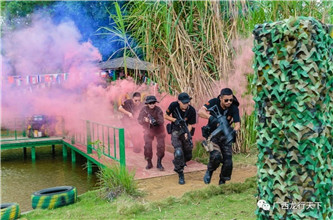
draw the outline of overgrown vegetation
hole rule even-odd
[[[104,168],[101,168],[97,175],[99,179],[99,184],[101,188],[100,192],[101,192],[102,197],[108,200],[112,200],[118,197],[123,194],[136,197],[142,195],[142,192],[139,191],[137,184],[134,179],[135,171],[129,172],[126,167],[121,166],[117,163],[109,166],[105,166]]]
[[[256,147],[256,137],[257,133],[255,129],[256,121],[256,116],[253,111],[251,115],[247,115],[246,112],[245,112],[241,119],[241,126],[240,131],[239,131],[237,136],[236,143],[233,144],[233,152],[238,153],[248,153],[251,149]]]
[[[333,3],[328,1],[203,1],[159,1],[155,2],[137,1],[131,1],[122,8],[126,13],[112,17],[116,24],[123,24],[123,35],[130,34],[138,43],[138,47],[142,48],[145,55],[145,60],[158,65],[159,69],[148,76],[158,83],[160,90],[173,94],[182,91],[190,93],[193,98],[195,107],[202,106],[208,97],[214,97],[216,93],[215,82],[220,81],[226,82],[235,71],[236,67],[233,62],[237,54],[232,42],[239,39],[250,37],[256,24],[285,19],[291,16],[312,16],[326,23],[333,23]],[[255,142],[256,134],[254,127],[256,115],[252,114],[243,116],[241,131],[238,136],[237,142],[233,148],[234,152],[249,152]],[[253,73],[242,73],[248,76],[247,94],[253,94],[253,86],[251,86]],[[129,47],[131,56],[135,56],[134,50]]]
[[[138,45],[144,51],[145,60],[159,65],[160,69],[151,76],[164,91],[174,92],[185,91],[191,93],[198,104],[203,102],[202,98],[215,96],[213,89],[214,80],[227,80],[228,76],[235,68],[232,62],[236,54],[231,44],[233,40],[251,36],[254,26],[261,23],[285,19],[291,16],[312,16],[326,23],[333,23],[333,3],[329,1],[212,1],[158,1],[154,2],[140,1],[132,1],[123,6],[124,15],[112,17],[116,23],[121,23],[125,25],[125,31],[138,41]]]

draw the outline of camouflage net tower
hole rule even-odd
[[[256,211],[257,219],[333,219],[333,189],[332,185],[333,177],[333,42],[333,33],[332,26],[326,25],[312,18],[302,17],[298,17],[276,22],[257,25],[254,30],[254,48],[255,58],[254,65],[256,90],[254,96],[256,112],[258,113],[257,132],[258,130],[257,143],[259,151],[257,166],[258,170],[258,200],[264,200],[265,206],[259,206]]]

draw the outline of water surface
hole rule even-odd
[[[43,147],[36,147],[36,161],[32,163],[30,151],[30,148],[27,148],[27,157],[24,159],[23,149],[5,150],[1,151],[1,203],[14,202],[18,203],[22,212],[32,210],[31,203],[31,196],[33,192],[46,188],[69,185],[67,186],[75,186],[79,195],[83,193],[97,188],[97,179],[95,173],[98,169],[95,166],[93,175],[88,175],[85,167],[86,165],[86,159],[78,154],[76,154],[76,163],[72,163],[70,151],[68,151],[68,156],[66,160],[63,159],[61,145],[57,145],[55,148],[55,153],[53,156],[52,153],[51,146]]]

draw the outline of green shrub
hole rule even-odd
[[[249,153],[251,149],[255,148],[256,146],[256,136],[257,132],[255,127],[256,121],[256,114],[254,111],[249,115],[245,113],[242,117],[241,120],[241,126],[240,131],[239,131],[237,136],[236,143],[233,144],[233,152],[236,153]]]
[[[137,183],[134,181],[135,171],[133,171],[129,172],[126,167],[121,166],[118,164],[112,164],[114,165],[103,167],[97,174],[98,179],[99,177],[99,184],[102,190],[100,191],[105,194],[105,196],[103,196],[109,200],[112,200],[120,195],[124,193],[131,196],[139,196],[142,194],[141,193],[138,189]]]

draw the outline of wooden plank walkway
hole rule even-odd
[[[165,156],[162,161],[162,163],[165,169],[164,171],[159,171],[156,167],[156,163],[157,159],[156,155],[153,155],[153,163],[154,167],[152,169],[148,170],[145,169],[146,165],[146,161],[145,161],[143,153],[143,148],[140,153],[134,153],[132,148],[125,148],[126,162],[126,167],[130,170],[136,170],[135,179],[143,179],[164,176],[176,174],[173,170],[174,166],[172,162],[173,158],[173,154],[165,150]],[[193,161],[189,161],[186,166],[184,170],[185,173],[203,170],[207,169],[206,165]],[[101,158],[98,158],[97,154],[94,150],[92,154],[88,154],[90,157],[99,163],[105,165],[115,163],[115,161],[110,158],[105,156],[101,156]],[[87,146],[80,144],[71,144],[72,145],[83,153],[87,154]],[[63,139],[68,144],[70,144],[70,140]],[[155,151],[156,153],[156,148]]]
[[[47,138],[41,138],[21,139],[15,140],[11,139],[1,138],[1,150],[10,149],[21,148],[25,147],[38,146],[49,145],[58,144],[62,144],[63,142],[63,138],[61,137],[49,137]]]
[[[104,160],[108,160],[109,158],[110,162],[112,159],[107,157],[98,158],[97,154],[93,153],[94,154],[88,154],[87,151],[87,146],[86,146],[82,144],[77,143],[73,144],[72,145],[71,140],[67,139],[63,139],[63,144],[68,147],[75,151],[75,152],[80,154],[85,157],[89,159],[94,163],[99,166],[104,163],[101,161]]]

